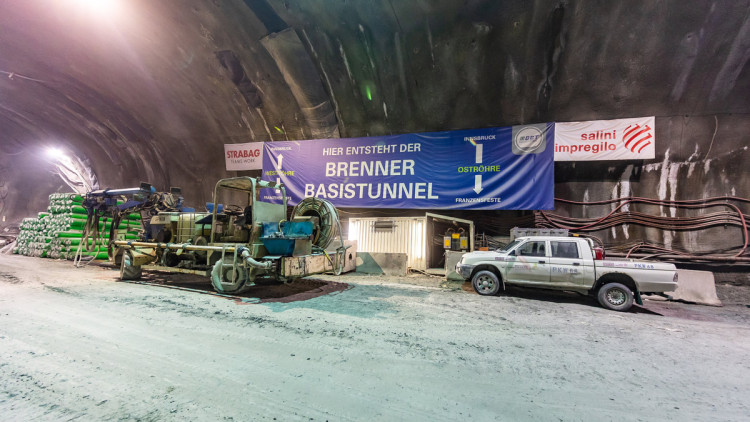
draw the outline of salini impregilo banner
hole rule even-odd
[[[555,161],[578,161],[655,159],[655,117],[645,117],[624,119],[555,123]]]

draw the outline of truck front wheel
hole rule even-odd
[[[478,294],[488,296],[496,295],[499,293],[501,284],[497,275],[491,271],[487,270],[483,270],[476,273],[472,278],[472,284],[475,290]]]
[[[616,311],[627,311],[633,305],[634,299],[633,292],[627,287],[619,283],[609,283],[602,286],[597,293],[597,297],[600,304],[605,308]]]

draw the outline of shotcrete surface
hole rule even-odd
[[[303,420],[308,421],[391,420],[566,420],[617,421],[640,420],[748,420],[750,409],[746,395],[750,388],[750,309],[733,287],[734,300],[722,307],[705,307],[680,303],[651,302],[628,313],[607,312],[590,299],[570,294],[516,290],[499,297],[480,297],[464,285],[448,285],[433,277],[322,276],[305,279],[310,291],[290,290],[297,300],[282,301],[279,289],[265,288],[264,297],[236,299],[209,294],[207,282],[170,282],[168,275],[145,280],[148,284],[117,282],[118,271],[97,264],[77,269],[69,262],[0,254],[0,420]]]

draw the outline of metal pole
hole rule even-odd
[[[204,251],[220,251],[224,250],[227,252],[233,253],[235,249],[235,246],[209,246],[186,244],[160,243],[142,242],[115,241],[114,244],[127,249],[131,249],[135,247],[152,248],[156,248],[173,249],[177,250],[181,249],[185,250]]]

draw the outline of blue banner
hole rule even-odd
[[[303,198],[312,196],[329,199],[336,207],[437,209],[544,210],[553,209],[554,195],[554,123],[534,125],[358,138],[345,138],[264,143],[263,174],[264,180],[281,181],[286,187],[290,205],[296,204]],[[260,200],[279,203],[280,196],[268,192]]]

